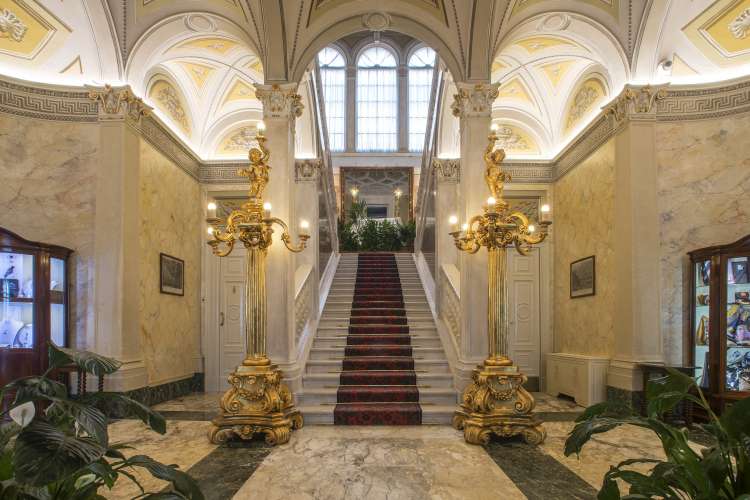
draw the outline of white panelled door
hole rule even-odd
[[[229,388],[227,380],[230,373],[243,361],[245,353],[244,324],[244,315],[245,299],[244,295],[246,258],[244,249],[235,249],[233,253],[229,256],[221,258],[220,268],[219,311],[219,333],[218,337],[219,345],[219,362],[218,385],[219,391],[223,391]]]
[[[509,346],[510,356],[523,373],[530,377],[540,377],[541,353],[540,308],[540,252],[538,248],[533,248],[528,256],[521,255],[511,247],[508,251],[508,298],[510,306],[509,316],[510,330]]]

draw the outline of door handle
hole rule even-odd
[[[225,318],[225,316],[223,312],[220,312],[219,316],[220,318],[219,326],[224,326]]]

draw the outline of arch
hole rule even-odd
[[[386,68],[397,68],[400,64],[400,59],[398,53],[394,51],[390,45],[376,41],[365,46],[357,53],[356,62],[357,68],[371,68],[375,67]],[[368,66],[363,66],[363,58],[366,57],[375,64]],[[389,60],[392,57],[393,63],[391,66]],[[381,65],[380,62],[385,62],[389,65]]]
[[[398,15],[391,15],[391,24],[387,29],[408,35],[421,41],[435,50],[448,69],[455,81],[463,81],[464,74],[456,56],[443,40],[443,39],[426,26],[409,18]],[[348,35],[363,31],[362,20],[360,16],[352,16],[329,26],[313,37],[301,53],[293,69],[291,76],[292,81],[299,82],[308,66],[317,55],[319,50]]]

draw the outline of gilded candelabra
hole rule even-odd
[[[534,398],[523,386],[527,379],[508,356],[508,310],[506,280],[506,248],[512,245],[523,255],[527,255],[533,245],[545,240],[547,222],[542,222],[538,232],[523,213],[511,211],[509,205],[503,198],[504,183],[510,180],[510,175],[502,171],[501,164],[505,157],[504,150],[494,148],[498,138],[494,129],[489,136],[489,143],[484,155],[486,165],[485,180],[492,195],[487,201],[483,214],[471,217],[461,231],[450,232],[458,249],[473,255],[486,246],[488,253],[488,327],[489,357],[473,371],[472,382],[464,391],[461,403],[453,418],[453,426],[464,431],[465,441],[474,444],[487,443],[492,433],[505,437],[521,434],[528,443],[539,444],[545,439],[546,433],[542,425],[533,415]],[[457,223],[457,219],[452,217],[452,224]]]
[[[248,440],[257,433],[264,433],[268,444],[282,444],[288,442],[291,430],[301,428],[303,424],[302,415],[294,406],[291,392],[282,381],[283,375],[277,366],[272,364],[267,354],[267,332],[266,259],[268,247],[272,246],[273,224],[279,225],[282,231],[281,240],[291,252],[300,252],[305,248],[309,235],[301,232],[298,245],[293,245],[287,224],[278,218],[271,217],[269,204],[263,202],[263,192],[269,180],[268,150],[265,146],[266,139],[260,126],[256,139],[259,147],[249,150],[250,167],[238,170],[238,174],[249,179],[249,200],[227,217],[225,228],[220,227],[221,220],[210,213],[208,218],[210,238],[209,244],[216,256],[225,257],[232,252],[237,241],[242,242],[247,250],[247,277],[245,289],[245,316],[246,356],[244,360],[228,378],[230,389],[225,393],[220,402],[221,414],[214,419],[208,437],[213,443],[220,444],[233,435]],[[303,222],[302,230],[307,230]]]

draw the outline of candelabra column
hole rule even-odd
[[[506,437],[519,434],[530,444],[539,444],[545,439],[546,433],[540,422],[533,416],[534,399],[522,386],[528,380],[508,356],[508,306],[506,276],[506,247],[513,246],[521,255],[528,255],[532,247],[545,239],[547,222],[540,223],[543,230],[539,232],[523,213],[512,211],[503,197],[504,183],[510,180],[510,175],[502,171],[501,164],[505,156],[503,150],[494,148],[498,138],[493,129],[483,155],[486,166],[483,176],[491,194],[480,213],[467,216],[461,230],[450,232],[457,248],[466,254],[465,260],[475,258],[482,248],[487,248],[487,288],[470,282],[473,288],[487,290],[486,326],[487,330],[486,359],[472,371],[471,381],[462,394],[460,406],[453,418],[453,427],[464,431],[465,441],[474,444],[487,443],[491,434]],[[467,90],[455,96],[458,102],[469,99]],[[458,223],[457,217],[450,217],[450,224],[455,227]],[[463,291],[464,280],[462,275],[462,304],[465,299]],[[472,311],[473,320],[483,320],[483,316],[476,317]]]
[[[307,225],[300,224],[299,244],[293,245],[288,224],[278,217],[271,217],[271,203],[264,202],[263,193],[270,180],[269,150],[266,146],[267,138],[262,134],[264,127],[259,124],[258,147],[249,151],[250,167],[239,169],[238,174],[249,179],[248,201],[239,209],[235,210],[223,221],[215,216],[216,205],[209,206],[209,244],[217,256],[224,257],[230,254],[239,241],[247,249],[247,270],[245,314],[245,328],[247,347],[246,358],[229,377],[230,388],[220,401],[221,414],[213,420],[208,439],[217,444],[224,442],[232,436],[248,439],[258,433],[264,433],[269,444],[282,444],[289,440],[291,430],[301,428],[304,419],[294,405],[291,392],[283,380],[282,370],[271,362],[267,353],[268,297],[266,282],[268,248],[274,248],[274,225],[281,229],[276,254],[284,247],[295,254],[305,249],[308,240]],[[267,91],[259,89],[256,94],[263,100],[268,98],[272,110],[282,105],[294,108],[299,105],[300,95],[282,92],[275,86]],[[278,304],[274,302],[275,316],[279,318],[279,310],[284,316],[282,326],[294,321],[293,312],[290,318],[285,312],[292,304],[282,296]],[[278,276],[273,273],[274,281],[282,281],[280,288],[288,297],[290,286],[283,281],[287,275]],[[287,328],[271,329],[273,337],[288,338]],[[298,117],[301,108],[292,114]],[[280,178],[289,177],[282,172]],[[289,158],[282,154],[282,160]]]

